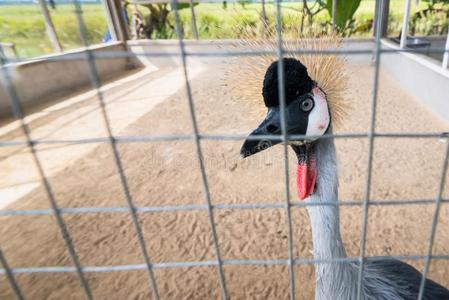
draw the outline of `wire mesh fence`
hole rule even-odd
[[[387,256],[393,258],[425,262],[418,300],[422,299],[425,288],[425,278],[428,273],[431,260],[449,260],[449,255],[434,255],[432,251],[442,203],[449,203],[449,199],[443,199],[449,156],[449,136],[443,133],[385,132],[375,132],[380,62],[382,54],[403,52],[420,53],[444,53],[448,51],[444,49],[382,49],[380,33],[375,38],[375,47],[371,50],[331,49],[318,51],[306,50],[294,50],[302,54],[345,55],[373,54],[374,58],[374,76],[369,129],[367,133],[327,134],[319,138],[337,139],[342,138],[367,139],[369,144],[364,198],[358,201],[323,202],[319,203],[297,202],[291,201],[289,187],[289,166],[286,141],[302,139],[305,135],[290,135],[286,133],[285,110],[285,95],[284,86],[280,85],[279,94],[281,113],[282,135],[270,135],[257,137],[283,141],[285,199],[283,203],[237,204],[213,204],[205,168],[201,140],[242,140],[248,137],[241,135],[223,135],[203,134],[199,133],[194,98],[192,93],[187,62],[188,56],[245,56],[274,54],[268,51],[212,51],[188,52],[185,47],[176,0],[159,2],[172,4],[174,9],[176,32],[179,43],[179,51],[175,53],[139,52],[135,53],[111,51],[95,53],[89,47],[86,28],[83,18],[83,11],[78,1],[74,0],[79,32],[86,52],[50,57],[49,60],[84,60],[88,64],[91,82],[99,102],[107,137],[86,139],[64,140],[33,139],[31,131],[24,118],[24,114],[11,72],[10,66],[1,69],[3,80],[7,88],[11,106],[15,118],[20,121],[21,129],[25,137],[25,141],[0,141],[0,146],[27,145],[31,153],[50,204],[51,209],[13,210],[0,210],[0,216],[29,216],[50,215],[54,216],[73,265],[64,267],[30,267],[12,268],[0,248],[1,275],[6,277],[17,299],[25,299],[15,279],[15,274],[32,273],[75,273],[87,299],[95,299],[85,274],[92,272],[116,272],[134,270],[146,270],[148,274],[148,284],[154,299],[160,299],[159,289],[154,273],[154,269],[207,266],[215,267],[218,275],[222,300],[229,297],[223,265],[256,265],[261,266],[280,265],[288,267],[289,296],[291,300],[296,298],[294,265],[338,263],[359,263],[358,286],[357,300],[362,297],[362,288],[365,262],[381,260],[386,257],[370,257],[366,255],[368,213],[370,206],[391,205],[408,205],[419,204],[435,206],[428,238],[427,250],[423,255],[405,256]],[[122,136],[114,135],[111,128],[111,121],[107,112],[95,61],[101,59],[137,56],[172,56],[179,55],[181,59],[193,132],[187,135],[174,135]],[[137,207],[134,203],[117,145],[121,143],[134,143],[177,140],[194,141],[203,188],[204,204]],[[99,207],[61,208],[35,147],[40,144],[86,144],[88,143],[109,143],[112,150],[116,171],[119,176],[123,194],[126,201],[127,207]],[[379,138],[415,138],[444,139],[448,142],[438,184],[438,194],[432,199],[375,200],[371,199],[372,166],[373,162],[374,140]],[[359,257],[327,259],[310,259],[294,257],[293,246],[291,209],[297,207],[318,206],[358,206],[363,209]],[[271,208],[285,209],[288,246],[288,259],[259,260],[251,259],[223,259],[220,250],[215,217],[216,210],[226,209],[245,210]],[[108,266],[86,266],[81,264],[62,214],[88,214],[90,213],[128,213],[132,221],[144,261],[140,264],[135,264]],[[143,237],[141,225],[138,220],[138,214],[175,211],[207,211],[215,258],[211,260],[187,262],[154,262]],[[284,48],[282,32],[282,8],[280,1],[276,1],[276,13],[277,57],[281,58],[290,53]],[[283,61],[279,59],[278,75],[282,83],[284,79]],[[378,17],[375,25],[377,34],[382,32],[382,16]],[[383,1],[376,1],[377,15],[381,16]],[[191,16],[196,24],[194,9],[191,5]]]

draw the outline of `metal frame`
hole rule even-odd
[[[140,213],[168,212],[181,211],[200,211],[209,209],[209,205],[194,204],[190,205],[155,206],[135,207],[135,212]],[[256,209],[274,209],[285,208],[284,204],[272,202],[274,203],[235,204],[214,204],[210,206],[214,210],[227,210],[231,209],[235,210]],[[66,214],[93,213],[127,213],[130,208],[122,207],[82,207],[78,208],[60,208],[60,214]],[[369,200],[369,206],[394,206],[399,205],[403,206],[412,205],[430,205],[436,203],[435,199],[403,199],[399,200]],[[321,204],[297,202],[290,203],[291,208],[296,208],[316,206],[362,206],[364,202],[361,200],[355,200],[341,201],[337,203],[331,202],[319,202]],[[0,210],[0,216],[27,216],[52,215],[52,209],[33,209],[29,210]],[[441,199],[441,203],[449,203],[449,199]]]
[[[4,273],[6,276],[10,286],[14,292],[15,295],[17,300],[21,300],[24,299],[21,291],[15,279],[14,275],[11,270],[11,269],[8,264],[5,257],[4,257],[3,253],[0,248],[0,262],[4,269]]]
[[[408,22],[410,13],[411,1],[412,0],[406,0],[406,1],[404,9],[404,13],[402,27],[400,43],[400,48],[405,48],[407,45],[408,24]]]
[[[448,33],[446,41],[445,50],[446,52],[444,53],[442,65],[443,69],[447,69],[449,66],[449,30],[448,28]]]
[[[199,166],[201,172],[201,176],[203,184],[203,192],[207,204],[208,218],[211,228],[213,242],[216,258],[217,270],[219,277],[221,292],[221,296],[223,300],[228,299],[224,273],[216,229],[213,211],[212,210],[212,203],[204,162],[199,136],[199,131],[196,118],[196,115],[191,88],[188,76],[188,70],[182,33],[181,29],[180,18],[177,7],[177,0],[172,0],[172,6],[174,9],[176,25],[176,33],[179,41],[179,45],[181,53],[182,63],[189,106],[189,110],[192,122],[193,132],[193,138],[194,138]],[[195,15],[192,13],[192,20]]]
[[[410,16],[411,0],[406,0],[404,8],[404,12],[402,28],[401,35],[400,44],[400,48],[404,50],[407,46],[408,23],[408,21]],[[442,52],[443,54],[443,58],[441,66],[443,69],[447,69],[449,65],[449,31],[448,29],[448,34],[447,36],[444,50]],[[386,32],[385,28],[384,28],[383,32]],[[389,3],[389,0],[382,0],[384,1],[388,1]],[[383,21],[384,25],[385,26],[385,21],[384,23]]]
[[[278,58],[278,77],[281,84],[279,89],[280,109],[281,113],[280,117],[281,125],[281,140],[283,143],[284,171],[285,195],[285,207],[287,219],[287,226],[288,260],[289,282],[289,295],[291,300],[295,300],[295,283],[294,268],[293,245],[291,214],[289,180],[289,166],[287,138],[286,120],[285,109],[286,105],[284,79],[284,64],[283,60],[284,54],[282,32],[282,20],[280,0],[276,0],[276,25],[277,45],[277,49],[276,53]]]
[[[120,41],[125,42],[129,40],[129,36],[128,23],[127,25],[123,13],[123,6],[121,1],[113,0],[101,0],[103,6],[105,10],[105,16],[108,27],[109,32],[113,41]]]
[[[442,198],[445,186],[446,176],[448,168],[449,154],[449,140],[448,140],[445,158],[443,165],[442,171],[441,172],[438,193],[436,200],[435,210],[433,216],[431,228],[429,236],[429,240],[427,250],[427,254],[424,260],[425,264],[422,274],[422,278],[421,280],[419,293],[418,300],[422,300],[424,293],[425,286],[426,282],[426,277],[429,270],[432,257],[433,246],[435,238],[436,232],[436,228],[438,224],[439,213],[441,208]]]
[[[332,26],[333,30],[336,30],[336,20],[337,16],[336,18],[337,8],[337,1],[339,0],[333,0],[332,3]]]
[[[135,230],[138,238],[138,242],[141,249],[143,258],[145,263],[149,278],[149,285],[154,298],[154,299],[159,300],[159,294],[150,258],[143,235],[141,227],[137,216],[136,211],[129,188],[127,179],[124,173],[124,169],[122,164],[117,145],[113,136],[112,129],[106,108],[103,94],[100,89],[101,85],[94,58],[92,57],[91,52],[87,49],[85,61],[87,61],[90,73],[90,78],[93,88],[96,90],[103,119],[104,126],[107,133],[117,170],[123,190],[124,195]],[[88,47],[87,30],[82,14],[81,6],[78,0],[74,0],[75,10],[77,18],[78,27],[82,41],[85,47]]]
[[[0,66],[11,60],[7,57],[5,50],[5,48],[7,48],[11,49],[11,50],[14,55],[14,61],[18,61],[20,60],[18,55],[16,47],[14,43],[6,43],[0,42]]]
[[[379,10],[376,10],[374,20],[374,24],[377,24],[377,19],[381,17],[381,32],[380,37],[382,38],[387,37],[388,31],[388,22],[390,7],[390,0],[376,0],[376,7],[378,2],[381,2],[381,12],[381,16],[378,15],[380,12]],[[376,37],[377,35],[377,26],[373,26],[373,36]]]
[[[424,277],[428,272],[431,260],[449,260],[449,255],[433,255],[432,251],[441,203],[449,203],[449,199],[443,199],[442,194],[444,189],[449,157],[449,135],[445,133],[399,133],[391,132],[383,133],[375,132],[378,84],[381,54],[395,52],[419,52],[424,51],[419,49],[382,49],[381,45],[384,5],[385,0],[376,2],[376,28],[375,49],[355,50],[329,49],[321,51],[299,50],[294,53],[319,53],[325,55],[344,55],[373,54],[375,58],[370,127],[368,133],[328,134],[320,138],[367,138],[369,142],[366,189],[364,199],[357,201],[349,201],[317,203],[291,202],[289,190],[289,167],[286,142],[284,145],[284,154],[285,198],[283,202],[252,204],[213,204],[211,198],[201,145],[201,140],[241,140],[247,137],[242,135],[213,135],[201,134],[198,128],[194,100],[192,95],[188,72],[187,60],[189,56],[240,56],[274,54],[266,51],[242,51],[188,52],[185,47],[176,0],[170,0],[174,8],[176,31],[179,44],[179,53],[156,53],[152,52],[130,53],[126,51],[94,53],[89,46],[86,36],[86,26],[83,19],[81,6],[78,0],[73,0],[80,34],[85,47],[85,52],[47,58],[51,60],[63,60],[84,59],[89,67],[92,86],[96,91],[107,137],[71,140],[34,140],[25,120],[9,67],[2,67],[0,71],[8,90],[13,114],[20,122],[26,141],[0,141],[0,147],[23,145],[30,149],[52,209],[28,210],[0,210],[0,216],[23,216],[54,215],[74,266],[54,267],[35,267],[15,268],[8,265],[6,258],[0,249],[0,274],[6,277],[17,299],[25,299],[13,275],[25,273],[76,273],[87,299],[94,299],[89,285],[85,277],[85,273],[94,272],[116,272],[134,270],[144,270],[148,271],[149,287],[155,299],[160,298],[153,269],[216,266],[220,285],[221,299],[229,299],[224,269],[224,265],[283,265],[289,268],[289,294],[291,300],[296,299],[294,265],[329,263],[360,263],[357,298],[361,299],[362,291],[364,264],[368,261],[383,259],[386,257],[367,257],[365,252],[368,211],[371,205],[435,205],[435,210],[430,230],[428,247],[425,255],[396,256],[392,258],[412,260],[423,260],[425,264],[419,299],[422,299],[425,283]],[[95,60],[122,57],[132,57],[136,55],[153,56],[170,56],[177,55],[181,56],[190,115],[193,128],[192,134],[186,135],[137,136],[118,136],[113,134],[101,89],[101,84],[95,65]],[[199,169],[201,173],[205,204],[192,205],[136,207],[133,202],[117,145],[119,143],[166,141],[189,140],[195,143]],[[39,144],[83,144],[85,143],[109,143],[113,152],[114,160],[122,187],[126,206],[122,207],[59,208],[50,183],[41,164],[38,153],[35,147]],[[416,138],[445,139],[448,143],[439,184],[439,191],[436,199],[370,200],[374,138]],[[359,256],[340,259],[309,259],[294,257],[293,252],[291,209],[318,205],[349,206],[362,206],[363,215]],[[288,232],[288,259],[250,260],[222,259],[214,215],[216,209],[260,209],[271,208],[285,209]],[[62,214],[129,213],[133,223],[142,253],[144,263],[139,264],[108,266],[81,266]],[[152,263],[146,246],[138,219],[141,213],[169,211],[207,211],[216,259],[207,261]],[[283,62],[281,58],[288,54],[283,47],[281,24],[282,17],[280,0],[276,0],[276,20],[277,48],[275,53],[280,60],[278,67],[278,77],[283,81]],[[285,87],[281,85],[279,92],[281,111],[282,136],[266,136],[266,138],[277,139],[284,142],[305,137],[300,135],[287,135],[285,123]],[[430,49],[433,51],[449,55],[449,49]],[[193,5],[190,0],[192,21],[196,25]],[[429,49],[424,49],[427,54]]]
[[[48,9],[47,4],[45,0],[37,0],[38,4],[44,19],[47,35],[53,48],[54,53],[55,52],[62,52],[63,50],[62,46],[60,42],[52,20],[51,15]]]
[[[366,246],[366,238],[368,219],[368,214],[371,189],[372,167],[374,148],[374,137],[376,120],[377,98],[379,80],[380,60],[381,35],[382,31],[381,27],[382,25],[382,1],[376,1],[376,9],[378,17],[376,21],[376,31],[374,55],[375,59],[374,64],[375,69],[374,74],[371,109],[370,126],[368,133],[368,139],[369,143],[368,154],[367,177],[365,194],[365,198],[363,204],[363,215],[361,235],[358,278],[357,299],[358,300],[362,298],[362,289],[364,265],[366,258],[365,252]]]
[[[95,60],[99,60],[115,58],[134,58],[137,56],[165,57],[179,56],[181,52],[134,51],[136,52],[122,51],[103,51],[99,52],[93,52],[90,54]],[[268,50],[240,51],[242,50],[231,51],[227,50],[207,51],[189,51],[185,50],[184,55],[187,57],[225,57],[248,56],[255,56],[272,55],[277,53]],[[373,49],[334,49],[312,50],[303,49],[291,50],[284,49],[284,55],[289,54],[300,54],[305,55],[309,54],[324,55],[340,55],[344,56],[351,55],[360,55],[373,54]],[[408,48],[401,49],[381,48],[378,52],[382,54],[395,53],[429,54],[442,54],[449,53],[449,48],[440,47],[442,48],[435,47],[430,49]],[[51,61],[62,61],[81,60],[85,58],[86,54],[83,52],[76,52],[74,53],[66,53],[62,55],[46,56],[44,60]],[[24,60],[16,59],[9,59],[6,63],[10,64]],[[81,49],[87,51],[94,48],[90,46]],[[35,58],[37,60],[43,58]],[[35,59],[31,59],[28,61],[32,61]]]
[[[52,189],[39,158],[35,146],[32,142],[31,133],[28,125],[24,120],[24,115],[16,89],[9,68],[5,67],[1,67],[2,74],[2,78],[7,90],[13,114],[16,119],[20,120],[20,125],[31,153],[32,157],[45,190],[52,209],[52,214],[55,216],[57,224],[72,262],[75,266],[76,271],[81,285],[84,289],[86,298],[90,300],[93,299],[91,291],[82,271],[82,268],[77,255],[67,228],[61,215],[59,207]],[[15,289],[16,297],[20,297]],[[6,264],[4,268],[8,268]]]

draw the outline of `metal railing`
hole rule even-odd
[[[159,290],[154,273],[155,269],[210,266],[216,267],[220,284],[221,299],[229,299],[223,265],[283,265],[289,268],[289,289],[290,299],[295,299],[294,272],[294,265],[353,262],[361,264],[358,275],[358,298],[361,298],[361,287],[363,282],[364,266],[366,262],[378,260],[385,257],[367,257],[365,252],[369,207],[377,205],[434,205],[435,209],[429,234],[427,252],[423,255],[397,256],[387,256],[391,258],[424,261],[423,278],[420,287],[420,300],[425,288],[425,280],[431,260],[449,260],[449,255],[433,255],[432,250],[441,204],[449,203],[449,199],[443,199],[449,154],[449,136],[441,133],[400,133],[390,132],[384,133],[375,131],[380,61],[382,53],[412,52],[419,53],[421,49],[382,49],[380,36],[383,17],[378,18],[374,49],[358,50],[329,49],[318,52],[324,55],[342,55],[373,54],[375,74],[374,78],[369,131],[365,133],[335,134],[327,134],[320,138],[345,139],[368,139],[369,145],[368,151],[367,178],[364,200],[356,201],[324,202],[320,203],[290,202],[287,146],[284,142],[285,203],[237,204],[213,204],[211,198],[200,140],[241,140],[247,137],[242,135],[206,135],[199,132],[194,101],[190,85],[187,61],[188,56],[233,56],[264,55],[267,51],[241,51],[187,52],[182,34],[179,13],[176,8],[176,0],[172,1],[175,17],[176,31],[179,43],[179,53],[166,53],[144,52],[131,54],[127,52],[107,52],[95,53],[90,50],[86,36],[86,27],[79,2],[74,0],[79,30],[86,52],[49,58],[50,59],[84,59],[89,67],[91,84],[97,93],[104,125],[108,136],[104,138],[69,140],[38,140],[32,138],[31,130],[25,120],[19,97],[11,73],[10,66],[1,68],[2,77],[8,92],[13,113],[20,122],[26,141],[0,141],[0,147],[15,145],[27,145],[32,155],[51,207],[50,209],[19,210],[0,210],[0,216],[25,216],[53,215],[69,253],[73,266],[55,267],[29,267],[15,268],[10,266],[0,248],[0,262],[3,266],[0,270],[0,275],[5,275],[17,299],[24,299],[21,290],[15,279],[15,274],[30,273],[76,273],[87,299],[94,299],[89,283],[85,277],[85,273],[94,272],[118,272],[132,270],[146,270],[148,274],[148,284],[154,298],[160,299]],[[100,89],[101,85],[94,60],[136,55],[151,56],[180,55],[181,59],[193,132],[189,135],[133,136],[117,136],[112,134],[111,123],[105,105],[104,97]],[[204,204],[192,205],[135,207],[117,144],[122,143],[189,140],[194,142],[203,186]],[[86,143],[110,143],[117,172],[119,176],[126,205],[122,207],[104,207],[60,208],[36,149],[38,144],[83,144]],[[432,199],[376,200],[370,199],[374,145],[375,138],[411,138],[444,139],[448,142],[439,182],[438,194]],[[358,206],[363,207],[360,249],[360,256],[334,259],[310,259],[294,257],[293,250],[291,209],[317,205]],[[243,209],[283,208],[286,212],[286,222],[288,230],[288,259],[254,260],[223,259],[220,252],[219,242],[214,215],[216,210],[227,209],[242,210]],[[143,257],[143,263],[137,264],[106,266],[83,266],[80,262],[62,214],[87,214],[89,213],[127,213],[131,218]],[[169,211],[207,211],[215,255],[214,260],[185,262],[153,262],[143,237],[141,226],[138,221],[138,214]],[[283,47],[283,40],[281,27],[282,9],[280,2],[276,0],[276,18],[277,50],[275,54],[280,58],[289,53]],[[283,84],[279,91],[281,111],[282,136],[266,136],[283,141],[293,140],[304,136],[287,135],[285,128],[285,98]],[[284,73],[282,59],[277,72],[281,81]],[[376,7],[379,17],[382,11],[382,1],[378,1]],[[310,50],[298,50],[297,53],[318,53]],[[444,49],[430,49],[436,52],[443,53],[448,51]]]
[[[404,8],[404,12],[403,19],[401,34],[400,43],[400,48],[404,49],[405,48],[407,47],[407,38],[409,26],[408,27],[409,17],[410,19],[411,0],[406,0]],[[445,51],[444,53],[441,67],[444,69],[447,69],[449,65],[449,27],[448,30],[448,34],[446,40],[445,47]]]
[[[2,63],[3,64],[9,61],[17,61],[19,60],[19,56],[17,52],[16,45],[13,43],[8,43],[0,42],[0,60]],[[10,53],[11,51],[13,55],[13,58],[8,57],[7,52],[5,49],[9,49]]]

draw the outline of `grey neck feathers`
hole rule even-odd
[[[313,240],[313,254],[315,259],[321,259],[328,260],[334,258],[346,258],[346,252],[341,238],[339,224],[339,210],[338,206],[332,205],[324,205],[320,206],[307,206],[311,224]],[[356,291],[357,273],[353,265],[348,263],[320,263],[315,264],[316,272],[316,299],[354,299]],[[322,139],[317,142],[316,148],[317,170],[317,183],[315,191],[306,201],[310,203],[338,203],[338,181],[336,155],[334,141],[331,139]],[[341,283],[343,283],[354,282],[351,287]]]

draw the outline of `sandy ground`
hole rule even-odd
[[[135,206],[189,204],[205,204],[193,141],[174,141],[120,144],[119,149]],[[281,147],[276,147],[244,161],[239,160],[240,141],[203,141],[202,144],[213,203],[271,203],[284,201]],[[436,139],[377,139],[375,145],[371,199],[432,199],[436,197],[446,143]],[[125,206],[123,192],[108,144],[99,144],[87,151],[82,149],[91,145],[38,145],[40,157],[59,146],[64,151],[85,151],[82,156],[70,162],[49,178],[60,207]],[[216,210],[215,215],[220,247],[223,259],[287,259],[287,247],[285,215],[282,209]],[[134,264],[143,262],[129,214],[92,214],[68,214],[64,216],[82,265],[91,266]],[[139,219],[151,258],[155,262],[213,260],[214,255],[206,211],[139,213]],[[421,255],[425,253],[434,207],[430,205],[371,206],[369,212],[367,255]],[[259,122],[254,104],[235,100],[224,78],[227,66],[217,61],[205,67],[204,71],[191,82],[201,133],[218,134],[247,133]],[[47,216],[0,217],[0,246],[12,267],[67,266],[72,265],[53,217]],[[448,131],[447,126],[382,73],[380,82],[377,121],[377,131],[409,132]],[[224,266],[226,280],[231,299],[288,299],[288,269],[282,266]],[[218,273],[213,266],[157,270],[155,274],[162,299],[219,299]],[[184,88],[119,131],[120,135],[190,134],[192,130]],[[365,190],[367,159],[367,139],[339,139],[337,143],[340,172],[340,200],[362,200]],[[107,273],[88,273],[87,277],[96,299],[150,299],[151,295],[145,270]],[[16,278],[27,299],[83,299],[83,293],[74,274],[18,274]],[[368,129],[373,72],[371,66],[350,66],[349,71],[353,109],[340,132],[362,132]],[[345,245],[350,256],[358,255],[362,215],[360,207],[344,206],[341,210],[341,227]],[[312,242],[306,209],[292,208],[295,257],[311,258]],[[295,266],[297,299],[312,299],[314,290],[314,266]],[[446,203],[442,208],[434,248],[434,254],[449,254],[449,207]],[[33,209],[50,207],[43,187],[39,186],[7,209]],[[449,287],[449,261],[433,261],[429,276],[444,285]],[[1,148],[1,159],[29,155],[23,148],[18,146]],[[15,299],[4,276],[0,276],[0,299]],[[114,104],[124,110],[135,101],[142,101],[129,93]],[[294,159],[291,155],[291,191],[294,200]],[[46,119],[31,124],[34,131],[54,117],[50,114]],[[22,165],[15,165],[16,171],[27,173],[33,169],[23,170]],[[413,265],[422,268],[422,262],[412,261]]]

